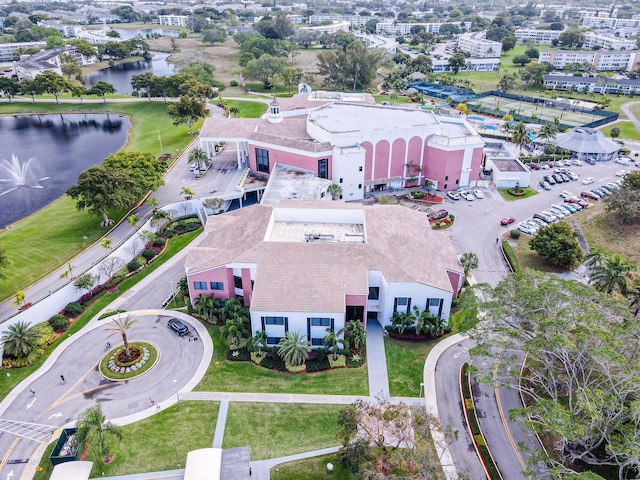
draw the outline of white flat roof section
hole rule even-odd
[[[184,480],[221,480],[222,455],[222,449],[216,448],[205,448],[188,452],[184,477]]]
[[[73,461],[59,464],[54,469],[49,480],[89,480],[90,475],[93,464],[91,461]]]
[[[327,200],[332,197],[326,193],[327,189],[332,182],[330,180],[319,178],[312,172],[279,164],[276,164],[271,173],[268,182],[261,200],[261,204],[274,205],[283,200],[291,199],[296,200],[323,200],[322,193]]]

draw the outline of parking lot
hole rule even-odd
[[[579,175],[577,180],[553,186],[548,192],[539,187],[538,182],[553,170],[544,170],[532,171],[530,187],[539,193],[529,198],[507,201],[493,188],[481,188],[485,198],[469,201],[462,199],[454,201],[446,197],[444,204],[440,208],[445,208],[457,218],[453,228],[446,230],[459,254],[472,251],[478,255],[480,267],[473,273],[478,281],[495,285],[504,277],[508,270],[499,248],[497,240],[504,234],[515,227],[522,221],[547,208],[551,205],[562,203],[561,191],[565,190],[578,196],[584,190],[595,188],[621,178],[616,176],[616,172],[623,169],[630,172],[638,168],[638,162],[624,166],[611,161],[588,165],[565,167]],[[500,220],[506,216],[515,217],[515,223],[508,226],[500,226]],[[595,182],[589,185],[582,185],[582,178],[592,177]],[[528,239],[528,235],[523,235],[521,241]]]

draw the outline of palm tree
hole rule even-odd
[[[100,246],[108,250],[113,251],[113,246],[112,244],[113,240],[114,239],[105,237],[100,242]]]
[[[218,323],[217,315],[220,304],[219,300],[212,296],[206,296],[202,294],[195,300],[195,307],[198,314],[199,315],[208,322],[216,324]]]
[[[340,348],[341,343],[344,349],[346,345],[345,340],[338,337],[339,331],[338,334],[331,328],[326,328],[327,334],[324,338],[324,344],[326,349],[332,353],[334,362],[337,358]]]
[[[199,147],[195,147],[189,152],[188,159],[190,166],[196,168],[201,172],[206,170],[210,163],[208,156],[205,150]]]
[[[523,146],[531,143],[531,139],[524,123],[519,123],[515,125],[511,133],[511,140],[518,148],[520,152]]]
[[[117,334],[121,335],[123,341],[125,352],[125,356],[127,359],[131,358],[127,336],[127,331],[131,329],[138,320],[131,315],[127,315],[124,319],[119,315],[106,326],[107,330],[113,332],[110,336]]]
[[[229,114],[233,116],[237,116],[240,112],[240,110],[239,108],[235,106],[231,106],[229,109]]]
[[[181,196],[182,194],[185,200],[190,200],[195,194],[195,192],[191,189],[188,187],[182,187],[181,192]]]
[[[227,300],[223,307],[219,311],[219,317],[221,321],[225,322],[233,318],[240,316],[244,321],[248,321],[249,317],[247,308],[243,306],[241,302],[235,298]]]
[[[133,214],[128,217],[127,222],[130,225],[135,229],[137,230],[138,228],[138,224],[140,220],[140,218],[138,214]]]
[[[478,258],[476,254],[472,252],[467,252],[461,255],[460,262],[461,266],[462,265],[465,277],[469,277],[471,270],[477,269],[479,264]]]
[[[640,280],[636,280],[636,281],[632,288],[628,292],[629,306],[633,314],[637,317],[640,313]]]
[[[0,339],[4,352],[10,356],[19,358],[26,357],[35,349],[40,339],[39,334],[26,321],[19,321],[9,326]]]
[[[337,184],[332,184],[328,187],[327,191],[331,196],[333,200],[335,200],[340,198],[342,194],[342,188]]]
[[[605,251],[597,247],[591,247],[588,254],[585,256],[584,261],[585,266],[590,269],[595,266],[598,266],[606,259],[607,255]]]
[[[345,333],[345,337],[352,348],[359,350],[365,342],[366,338],[366,332],[363,326],[361,321],[357,320],[350,320],[344,329]]]
[[[254,351],[257,349],[259,355],[262,355],[262,348],[266,347],[267,343],[267,338],[266,331],[260,330],[261,331],[256,331],[255,335],[249,339],[248,346],[249,351]]]
[[[226,340],[229,347],[232,350],[240,347],[241,341],[249,335],[249,331],[245,325],[245,319],[240,316],[238,316],[227,319],[225,325],[220,328],[221,337]]]
[[[13,306],[17,306],[19,310],[25,302],[26,294],[23,290],[17,290],[16,292],[14,301],[10,304]]]
[[[147,206],[151,207],[154,211],[156,211],[160,204],[157,198],[153,197],[150,197],[146,202]]]
[[[589,283],[593,285],[597,290],[611,294],[617,289],[624,295],[628,290],[628,281],[627,274],[636,269],[635,265],[630,262],[624,261],[619,254],[613,254],[604,258],[604,261],[589,268],[589,272],[590,276]]]
[[[106,463],[109,459],[109,449],[106,436],[112,436],[118,439],[122,439],[122,433],[120,428],[110,422],[107,422],[99,404],[98,404],[84,411],[79,415],[77,423],[77,430],[75,436],[75,440],[80,451],[83,451],[87,445],[97,441],[99,450],[104,457]]]
[[[299,331],[287,331],[284,338],[281,339],[279,343],[278,355],[283,359],[286,365],[291,366],[299,366],[305,363],[311,349],[308,340],[307,342]]]
[[[540,129],[538,135],[541,139],[545,140],[545,143],[548,144],[554,139],[559,131],[558,125],[554,123],[545,123]]]
[[[413,326],[415,322],[415,317],[410,313],[394,312],[391,318],[391,322],[392,328],[397,329],[400,334],[403,334],[406,328]]]

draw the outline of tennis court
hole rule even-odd
[[[509,114],[517,120],[521,120],[525,122],[538,123],[559,122],[563,128],[569,128],[581,126],[593,126],[594,122],[599,125],[611,122],[617,119],[617,114],[582,107],[541,97],[520,97],[510,98],[506,96],[489,94],[481,95],[474,99],[470,99],[467,104],[473,111],[500,117]]]

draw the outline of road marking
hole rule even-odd
[[[29,403],[26,406],[27,411],[29,409],[33,406],[36,400],[36,398],[32,398],[34,399]]]
[[[3,458],[0,462],[0,470],[2,470],[6,464],[10,455],[19,441],[21,439],[18,437],[14,439],[14,440]]]
[[[9,479],[14,476],[14,473],[12,469],[6,476],[6,479]]]
[[[50,419],[58,417],[61,417],[63,414],[61,412],[57,412],[59,413],[51,415],[47,418]]]

